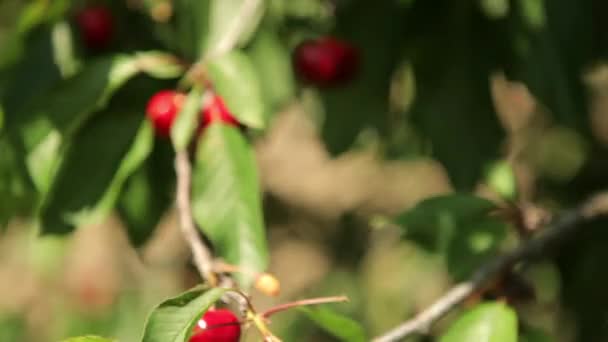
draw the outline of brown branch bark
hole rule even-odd
[[[176,202],[181,230],[184,238],[189,245],[192,252],[194,264],[203,279],[211,286],[216,286],[218,281],[213,269],[214,260],[211,252],[205,243],[201,239],[194,223],[190,201],[191,189],[191,165],[187,151],[176,151],[175,162],[175,166],[177,181]]]
[[[513,250],[488,262],[478,269],[468,281],[456,285],[429,307],[416,315],[416,316],[373,340],[375,342],[381,342],[398,341],[415,334],[428,334],[433,324],[438,320],[443,317],[455,307],[493,280],[504,271],[518,262],[532,260],[542,257],[545,251],[574,232],[584,223],[598,216],[608,214],[608,194],[600,194],[590,199],[578,208],[565,212],[552,221],[539,235],[523,243]]]

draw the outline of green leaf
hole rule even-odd
[[[2,95],[2,103],[6,112],[6,126],[11,127],[12,122],[21,118],[20,111],[35,98],[52,88],[62,77],[60,69],[53,59],[48,56],[53,56],[54,52],[52,41],[52,30],[48,27],[41,27],[29,33],[24,42],[24,48],[23,57],[2,76],[6,78],[8,86]]]
[[[249,52],[256,71],[258,73],[263,95],[267,103],[274,111],[268,111],[269,115],[276,110],[278,106],[284,105],[288,100],[292,99],[295,93],[295,86],[291,63],[291,56],[285,45],[280,41],[278,35],[272,30],[266,29],[260,31],[256,36],[251,45]]]
[[[209,28],[208,35],[205,46],[204,53],[209,53],[214,54],[219,45],[225,44],[224,40],[233,32],[238,32],[239,34],[236,38],[237,47],[243,45],[251,38],[264,14],[265,4],[265,0],[211,0],[209,10]]]
[[[114,339],[110,339],[97,336],[81,336],[79,337],[74,337],[61,341],[64,342],[116,342],[118,341]]]
[[[539,328],[525,327],[518,341],[521,342],[552,342],[556,339],[550,335],[546,332]]]
[[[470,195],[460,194],[454,194],[431,198],[423,201],[397,218],[396,222],[404,227],[407,238],[416,242],[425,248],[442,254],[447,264],[449,273],[457,280],[465,279],[475,269],[497,250],[506,235],[507,227],[505,223],[494,217],[487,215],[495,208],[494,204],[484,199]]]
[[[24,152],[24,157],[30,175],[41,193],[45,193],[48,189],[49,182],[60,159],[60,148],[69,138],[89,117],[96,110],[103,109],[113,93],[138,71],[132,58],[125,56],[116,56],[98,60],[90,64],[74,77],[64,81],[38,101],[34,101],[19,112],[17,117],[12,123],[16,129],[10,132],[15,141],[19,141]]]
[[[173,55],[159,51],[149,51],[143,52],[136,53],[135,57],[138,65],[141,71],[152,77],[160,79],[171,79],[180,77],[185,71],[184,65]]]
[[[586,0],[573,3],[558,1],[532,0],[521,0],[519,4],[520,11],[514,15],[513,22],[515,26],[511,29],[516,58],[511,76],[524,82],[536,98],[549,109],[559,123],[564,124],[588,134],[591,125],[588,121],[587,108],[587,92],[581,76],[592,61],[596,60],[597,43],[589,32],[593,32],[594,13],[597,9],[593,1]]]
[[[142,342],[186,342],[194,326],[198,320],[208,309],[212,305],[228,290],[221,288],[203,289],[205,288],[196,288],[163,302],[152,312],[147,321]]]
[[[219,256],[247,271],[238,278],[242,286],[247,287],[253,282],[251,274],[263,271],[268,264],[268,256],[261,202],[261,191],[252,147],[237,128],[219,123],[215,123],[206,128],[198,144],[193,175],[193,196],[192,200],[193,214],[197,223],[212,243]]]
[[[177,25],[177,34],[179,46],[182,53],[186,58],[193,60],[199,58],[203,52],[209,29],[209,24],[210,2],[213,0],[176,0],[175,2]]]
[[[16,315],[4,313],[0,315],[0,341],[24,341],[27,329],[26,323],[23,317]]]
[[[69,144],[47,196],[43,200],[40,216],[43,233],[66,233],[73,227],[96,221],[104,217],[114,206],[123,184],[130,174],[134,172],[150,153],[153,142],[153,132],[149,123],[138,113],[119,111],[101,113],[83,127]]]
[[[224,100],[231,113],[244,125],[254,128],[263,128],[265,125],[265,111],[264,100],[260,83],[253,64],[247,56],[241,52],[234,51],[222,56],[212,59],[209,64],[208,69],[210,77],[214,85],[215,89]]]
[[[299,309],[306,314],[306,316],[314,322],[325,331],[338,339],[342,341],[355,342],[369,341],[363,329],[360,324],[349,318],[339,314],[325,307],[312,308],[300,307]]]
[[[202,90],[195,86],[188,95],[184,105],[178,114],[177,118],[171,129],[171,139],[176,151],[180,151],[187,148],[198,126],[200,115],[202,99]]]
[[[25,144],[26,150],[30,150],[45,138],[53,129],[57,129],[61,135],[75,131],[89,116],[93,111],[101,109],[105,106],[113,93],[139,71],[132,57],[124,55],[119,55],[96,60],[89,64],[75,76],[64,81],[46,95],[39,101],[35,101],[19,113],[19,133]]]
[[[444,11],[437,12],[436,7],[427,2],[416,2],[408,19],[411,33],[409,50],[416,81],[416,97],[408,115],[420,133],[429,140],[432,154],[446,169],[454,187],[459,191],[470,191],[477,183],[490,163],[498,159],[504,133],[494,109],[490,88],[490,75],[498,68],[502,68],[502,62],[510,52],[500,40],[506,39],[499,21],[489,21],[476,7],[474,2],[463,3],[459,2],[446,3]],[[424,24],[424,20],[428,20],[429,16],[434,18],[436,25],[430,26]]]
[[[154,151],[142,166],[132,174],[123,187],[123,191],[118,202],[118,211],[127,229],[127,234],[131,243],[136,247],[141,246],[151,236],[165,212],[174,201],[174,192],[175,176],[173,166],[173,150],[169,144],[155,144]]]
[[[391,79],[400,59],[405,32],[403,30],[404,23],[403,14],[404,9],[395,1],[387,1],[377,2],[374,6],[370,6],[368,1],[351,1],[350,5],[337,12],[335,34],[358,48],[360,65],[354,78],[350,83],[342,86],[323,90],[322,97],[326,114],[323,122],[321,134],[329,152],[339,155],[354,146],[363,131],[370,131],[374,133],[386,132],[389,115],[389,94]],[[312,3],[310,0],[303,3]]]
[[[515,311],[510,308],[505,304],[497,302],[479,304],[471,310],[463,314],[449,327],[447,332],[443,334],[439,340],[441,342],[460,342],[464,341],[487,342],[518,342],[518,334],[517,317]]]
[[[0,198],[3,198],[0,202],[0,232],[11,217],[25,214],[32,209],[35,196],[33,186],[28,179],[23,165],[19,164],[19,156],[17,151],[7,136],[0,136]]]

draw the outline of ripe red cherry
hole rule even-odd
[[[113,30],[113,18],[111,12],[105,7],[99,6],[85,8],[76,15],[76,21],[80,29],[81,35],[85,44],[88,48],[97,50],[102,49],[108,46],[112,38]]]
[[[333,37],[324,37],[319,39],[305,41],[298,46],[295,51],[293,61],[296,72],[301,79],[312,84],[320,86],[330,86],[344,84],[351,80],[355,75],[357,71],[359,63],[358,51],[349,43]]]
[[[193,331],[193,335],[190,337],[189,342],[235,342],[239,341],[241,330],[240,324],[238,319],[230,310],[224,309],[209,309],[198,322]]]
[[[202,116],[202,126],[203,128],[213,122],[218,121],[226,124],[235,126],[239,126],[239,122],[230,112],[226,106],[223,100],[219,95],[213,95],[207,99],[207,103],[203,105]]]
[[[151,97],[147,105],[146,111],[148,119],[152,122],[158,136],[165,137],[169,136],[172,125],[176,116],[180,110],[185,97],[184,94],[171,90],[164,90],[158,92]]]

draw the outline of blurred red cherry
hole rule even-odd
[[[202,111],[202,126],[203,128],[207,126],[211,123],[216,121],[230,125],[236,126],[240,126],[238,120],[231,114],[229,110],[226,106],[223,100],[220,96],[213,94],[208,100],[206,104],[204,104]]]
[[[324,37],[314,40],[307,40],[300,44],[295,50],[293,60],[295,70],[298,76],[303,80],[309,83],[319,86],[331,86],[345,84],[352,80],[358,71],[359,63],[358,50],[349,43],[334,37]]]
[[[162,90],[153,95],[148,102],[146,110],[147,117],[151,121],[158,136],[164,137],[168,137],[170,134],[171,127],[177,115],[180,110],[185,97],[184,94],[171,90]]]
[[[241,327],[238,319],[230,310],[224,309],[209,309],[202,317],[194,328],[193,331],[193,335],[190,337],[189,342],[238,342],[241,334]]]
[[[88,7],[79,12],[76,17],[76,21],[85,44],[89,49],[98,50],[107,47],[111,41],[114,29],[114,22],[112,14],[106,7],[100,6],[95,6],[93,7]]]

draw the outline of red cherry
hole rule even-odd
[[[203,128],[215,121],[219,120],[219,122],[235,126],[239,126],[238,120],[232,115],[221,97],[217,95],[214,95],[209,98],[207,102],[204,106],[202,112],[202,126]]]
[[[106,7],[98,6],[86,8],[77,14],[76,21],[79,27],[84,42],[89,49],[102,49],[108,46],[111,40],[113,32],[113,20],[112,13]]]
[[[189,342],[235,342],[239,341],[241,330],[240,324],[238,319],[230,310],[224,309],[209,309],[202,317],[194,328],[193,331],[193,335],[190,337]]]
[[[158,92],[151,97],[147,105],[146,111],[148,119],[152,122],[158,136],[165,137],[169,136],[172,124],[182,105],[185,95],[181,93],[171,90],[164,90]]]
[[[349,43],[333,37],[324,37],[316,40],[309,40],[302,43],[296,48],[294,55],[294,66],[297,74],[305,81],[320,86],[329,86],[343,84],[351,80],[355,75],[357,71],[359,63],[358,51]]]

